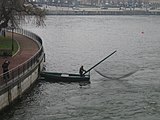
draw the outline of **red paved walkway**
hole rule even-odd
[[[39,48],[36,42],[35,42],[27,37],[24,36],[19,34],[14,34],[14,39],[17,40],[18,44],[19,42],[20,49],[18,53],[14,56],[13,57],[9,57],[6,59],[10,61],[9,70],[23,63],[27,60],[37,52]],[[0,74],[2,74],[2,67],[1,67],[5,59],[2,57],[0,57]],[[11,34],[9,33],[6,35],[11,36]]]

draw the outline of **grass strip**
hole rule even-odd
[[[18,49],[18,44],[14,39],[13,42],[13,52],[12,49],[12,38],[8,37],[0,36],[0,56],[3,56],[4,54],[4,52],[8,54],[6,55],[12,55],[16,53]]]

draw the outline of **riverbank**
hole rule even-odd
[[[46,14],[49,15],[160,15],[160,11],[159,9],[155,10],[149,10],[137,8],[135,9],[126,8],[128,9],[121,8],[123,9],[115,8],[102,9],[100,8],[74,8],[62,7],[58,7],[52,6],[54,7],[49,7],[45,8],[46,10]]]
[[[7,78],[3,79],[6,74],[2,74],[2,69],[0,69],[0,112],[5,108],[8,106],[12,105],[12,104],[16,99],[20,97],[35,83],[39,76],[39,75],[43,68],[44,58],[44,54],[42,42],[41,38],[35,34],[31,32],[21,29],[15,29],[13,34],[14,38],[14,40],[16,40],[19,45],[19,49],[15,55],[11,57],[11,56],[6,58],[0,57],[0,63],[2,64],[4,61],[6,59],[10,61],[9,70],[7,73]],[[11,32],[9,30],[7,33],[7,36],[11,36]]]

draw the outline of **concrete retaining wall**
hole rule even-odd
[[[43,65],[44,59],[43,59],[32,69],[31,70],[31,71],[24,75],[19,78],[20,79],[6,86],[3,90],[3,93],[1,90],[2,94],[0,96],[0,110],[1,110],[12,103],[15,99],[19,97],[29,88],[30,88],[37,79],[39,75],[39,71],[41,71],[43,67]]]
[[[0,110],[1,110],[8,105],[9,105],[8,96],[8,91],[6,92],[1,95],[0,96]]]

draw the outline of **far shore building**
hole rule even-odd
[[[80,2],[82,4],[96,4],[109,3],[119,4],[120,3],[160,3],[160,0],[78,0],[78,2]]]
[[[80,4],[83,5],[89,5],[93,6],[108,5],[121,5],[119,4],[123,5],[121,4],[126,5],[139,5],[139,6],[143,4],[143,5],[146,4],[152,4],[160,6],[160,0],[28,0],[31,1],[37,2],[42,4],[45,3],[46,3],[50,5],[53,4],[53,5],[57,4],[61,4],[76,5]]]

